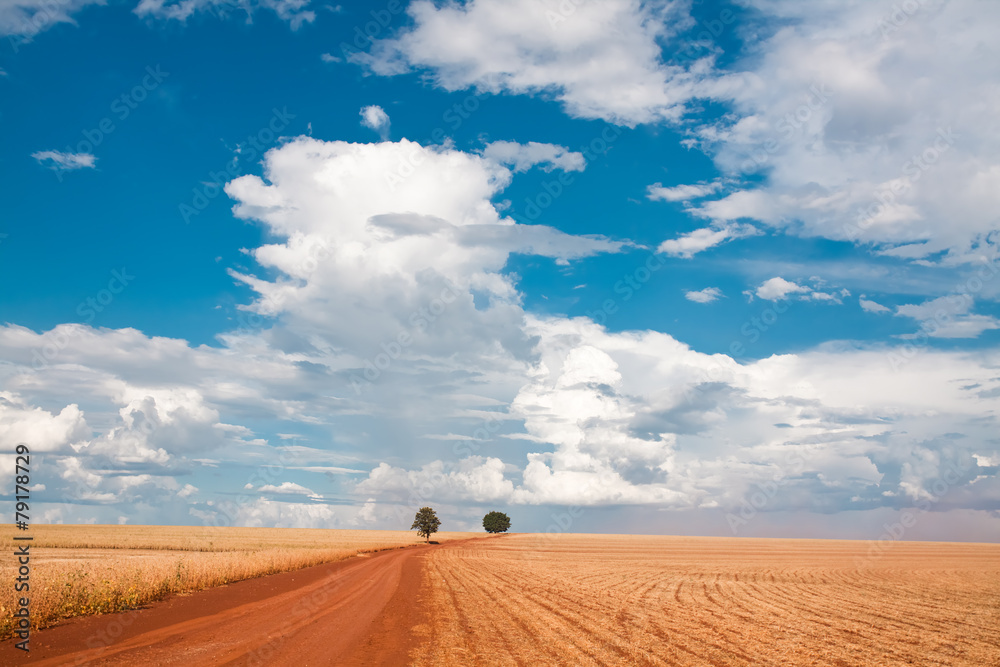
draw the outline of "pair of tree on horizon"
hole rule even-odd
[[[429,544],[429,538],[432,533],[438,532],[441,522],[432,508],[424,507],[417,511],[411,530],[416,529],[419,536],[425,537]],[[490,533],[498,533],[507,532],[510,526],[510,518],[504,513],[492,511],[484,516],[483,521],[484,529]]]

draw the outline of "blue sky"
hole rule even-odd
[[[905,539],[995,540],[1000,520],[998,408],[999,279],[996,8],[989,2],[621,2],[315,3],[280,0],[236,4],[217,0],[114,2],[16,0],[0,9],[0,112],[9,129],[0,159],[6,194],[0,232],[0,441],[7,452],[23,441],[37,453],[35,502],[44,521],[406,528],[415,506],[434,505],[451,528],[475,528],[484,511],[501,508],[518,529],[876,538],[907,511],[920,514]]]

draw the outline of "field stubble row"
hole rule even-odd
[[[413,657],[416,665],[841,665],[1000,665],[1000,545],[898,543],[879,559],[858,564],[868,544],[862,542],[587,535],[511,535],[498,540],[475,542],[426,555],[424,596],[431,621],[417,629],[424,641]]]

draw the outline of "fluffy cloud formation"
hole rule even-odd
[[[428,149],[413,143],[348,144],[300,138],[268,153],[264,180],[247,176],[228,184],[238,215],[262,221],[280,241],[255,249],[254,258],[276,278],[265,280],[249,274],[232,273],[255,290],[259,298],[235,312],[239,327],[220,336],[221,348],[193,347],[180,340],[147,337],[135,330],[99,330],[79,325],[62,325],[40,335],[18,326],[0,327],[0,352],[6,361],[4,385],[11,389],[11,417],[1,422],[10,438],[31,432],[38,446],[58,450],[59,483],[49,484],[54,499],[111,506],[144,495],[164,508],[185,507],[204,519],[222,516],[254,523],[274,509],[260,498],[305,495],[315,502],[323,497],[302,480],[354,473],[357,460],[316,449],[270,444],[239,424],[260,418],[321,425],[338,415],[375,415],[391,406],[429,424],[427,431],[448,432],[450,420],[474,413],[492,391],[512,396],[532,349],[513,279],[501,273],[511,252],[534,253],[561,263],[602,252],[618,252],[624,244],[600,237],[568,235],[548,227],[519,225],[501,216],[490,201],[511,180],[512,172],[494,159],[447,149]],[[282,467],[291,478],[240,482],[247,500],[221,514],[183,477],[226,461],[265,462],[277,450],[288,456]],[[442,400],[455,406],[453,415],[439,409]],[[73,405],[71,397],[88,396],[86,404]],[[320,517],[306,511],[304,523]]]
[[[238,216],[261,222],[274,240],[251,251],[266,277],[233,271],[257,296],[236,311],[239,327],[219,337],[220,347],[198,346],[136,332],[65,325],[41,334],[16,326],[0,327],[1,374],[9,393],[2,425],[12,434],[46,422],[58,476],[42,480],[67,507],[84,503],[135,518],[122,503],[151,502],[187,517],[249,525],[376,525],[397,520],[416,499],[475,509],[477,504],[625,506],[734,511],[761,485],[780,485],[767,510],[804,509],[823,512],[894,507],[930,494],[941,508],[995,509],[1000,498],[993,469],[978,464],[996,458],[995,352],[949,353],[913,348],[896,364],[897,349],[829,348],[742,364],[727,356],[702,354],[662,332],[609,332],[586,318],[537,318],[524,311],[514,278],[503,272],[511,252],[528,252],[560,262],[623,249],[623,243],[504,219],[492,202],[514,177],[509,167],[490,157],[403,141],[355,145],[300,137],[266,153],[264,177],[244,176],[226,186]],[[346,438],[321,448],[269,443],[242,425],[265,419],[287,422],[278,434],[299,433],[310,424]],[[261,466],[219,494],[244,493],[230,508],[212,497],[197,472],[221,465]],[[823,295],[818,278],[794,283],[779,278],[761,284],[761,298]],[[352,508],[331,508],[325,488],[312,479],[358,500]],[[954,467],[960,476],[944,495],[935,491],[935,482]],[[333,479],[360,469],[371,471],[356,482]],[[375,451],[368,460],[350,459],[344,451]],[[260,474],[278,456],[281,475]]]
[[[690,135],[686,143],[711,154],[729,186],[727,195],[690,207],[691,214],[711,220],[716,235],[725,223],[750,218],[787,233],[870,244],[880,253],[903,258],[962,263],[996,251],[995,220],[1000,184],[1000,147],[994,110],[1000,99],[993,63],[1000,60],[1000,47],[992,37],[1000,17],[1000,6],[984,0],[917,3],[902,9],[856,0],[838,3],[802,3],[795,0],[747,0],[747,20],[753,20],[753,49],[722,69],[716,65],[720,49],[714,45],[689,56],[691,43],[700,43],[686,3],[654,2],[565,3],[525,0],[514,3],[479,0],[461,5],[414,2],[408,10],[415,24],[354,58],[381,75],[427,69],[442,88],[554,96],[572,117],[601,119],[620,124],[675,122]],[[717,184],[650,188],[649,197],[679,202],[708,197]],[[692,113],[699,99],[729,106],[731,113],[702,117]]]
[[[11,448],[24,444],[33,452],[67,451],[70,445],[85,439],[91,434],[82,413],[76,404],[71,404],[62,408],[58,414],[53,414],[40,408],[27,405],[20,395],[9,392],[0,392],[0,442]]]
[[[459,502],[470,501],[479,503],[507,499],[513,491],[513,484],[504,478],[504,464],[500,459],[474,456],[463,459],[454,467],[448,469],[442,461],[436,461],[416,470],[409,471],[382,463],[371,472],[355,489],[360,494],[374,493],[381,497],[393,498],[402,501],[418,498],[429,489],[433,489],[433,496],[443,501]]]
[[[485,91],[551,95],[560,101],[570,114],[582,118],[600,118],[627,125],[678,118],[692,93],[693,81],[683,68],[663,64],[659,43],[691,23],[683,3],[661,1],[641,4],[624,0],[596,3],[520,0],[512,3],[475,0],[464,5],[437,5],[427,1],[412,2],[407,9],[415,24],[392,39],[377,41],[369,54],[356,54],[353,59],[386,76],[415,69],[431,71],[437,84],[449,91],[474,87]]]
[[[300,138],[267,154],[266,181],[250,175],[232,181],[225,190],[238,201],[236,215],[259,220],[286,242],[259,247],[252,254],[260,264],[286,277],[269,282],[249,275],[233,273],[260,295],[252,308],[261,315],[280,316],[312,349],[347,350],[363,355],[353,359],[356,377],[369,381],[386,369],[368,369],[379,354],[392,356],[392,374],[422,355],[449,360],[447,368],[460,367],[466,355],[490,354],[500,353],[523,357],[527,350],[518,293],[510,278],[501,273],[511,252],[548,256],[560,263],[598,253],[619,251],[623,244],[601,237],[573,236],[545,226],[516,224],[498,212],[490,200],[511,181],[512,172],[494,160],[445,148],[426,148],[409,141],[357,144]],[[351,366],[349,358],[334,363]]]
[[[756,288],[754,294],[759,298],[773,301],[786,298],[789,294],[807,292],[808,288],[799,285],[793,282],[785,280],[780,277],[774,277],[764,282]]]
[[[1000,165],[995,115],[990,112],[1000,94],[993,66],[1000,54],[992,34],[1000,16],[1000,6],[974,0],[911,4],[913,12],[860,1],[806,5],[789,0],[752,0],[746,4],[782,24],[756,48],[744,84],[726,91],[736,114],[695,130],[695,143],[708,151],[725,174],[736,177],[757,172],[767,175],[762,186],[739,188],[721,199],[701,204],[693,211],[715,221],[750,217],[792,233],[873,244],[884,253],[905,258],[928,258],[944,251],[947,262],[971,261],[988,246],[993,246]]]
[[[524,419],[525,431],[538,442],[551,443],[555,448],[553,453],[530,453],[523,474],[523,483],[512,499],[520,503],[575,504],[584,497],[588,504],[623,504],[648,502],[670,505],[684,502],[683,494],[666,483],[675,469],[674,460],[675,434],[668,432],[640,434],[630,432],[629,425],[637,416],[636,400],[622,390],[623,378],[618,364],[605,350],[586,344],[564,351],[549,348],[541,363],[552,370],[521,389],[511,406],[511,411]]]
[[[387,140],[389,136],[390,123],[390,119],[388,115],[380,106],[374,105],[362,107],[359,113],[361,117],[361,125],[378,132],[383,141]]]
[[[434,462],[412,472],[382,464],[358,487],[365,493],[461,498],[471,502],[502,501],[519,504],[604,505],[651,504],[672,508],[735,510],[761,487],[774,488],[767,502],[768,511],[808,507],[815,512],[895,506],[929,497],[943,509],[965,503],[977,509],[992,509],[1000,498],[1000,484],[977,464],[997,451],[991,435],[998,414],[989,393],[998,383],[979,355],[926,351],[892,370],[891,350],[832,350],[777,356],[743,365],[726,356],[697,353],[667,335],[655,332],[610,333],[583,319],[532,320],[528,327],[538,338],[540,356],[530,381],[519,390],[508,411],[524,423],[524,439],[538,447],[521,464],[477,456]],[[985,472],[989,481],[973,492],[972,480]],[[948,494],[934,490],[947,474]]]
[[[585,169],[584,156],[552,143],[499,141],[472,152],[388,140],[389,118],[375,105],[359,115],[384,141],[374,144],[284,138],[263,160],[263,175],[239,177],[226,186],[237,216],[260,225],[263,241],[231,275],[254,294],[249,303],[233,304],[233,327],[208,346],[121,330],[64,325],[39,333],[12,324],[0,328],[0,438],[7,444],[24,441],[45,456],[46,517],[174,521],[311,526],[382,525],[432,501],[475,514],[478,504],[636,506],[675,510],[734,511],[765,488],[767,511],[885,510],[923,499],[944,510],[995,511],[1000,507],[996,444],[997,351],[940,352],[926,338],[971,338],[998,327],[998,319],[974,313],[973,299],[893,298],[894,311],[862,297],[861,308],[910,319],[922,329],[882,347],[853,341],[742,363],[724,354],[702,354],[663,332],[607,331],[587,318],[543,317],[526,312],[510,258],[517,253],[595,286],[601,272],[572,274],[574,260],[636,247],[626,241],[516,223],[497,201],[520,171]],[[622,124],[668,124],[714,158],[723,175],[712,181],[646,189],[647,200],[683,203],[700,228],[661,242],[659,253],[686,260],[726,242],[770,231],[858,241],[891,258],[915,260],[930,272],[940,263],[957,265],[997,244],[986,217],[996,210],[995,90],[988,30],[959,18],[974,11],[989,20],[991,6],[955,1],[883,26],[878,10],[858,2],[803,5],[783,0],[747,0],[758,47],[748,60],[733,54],[723,72],[712,55],[678,65],[662,57],[691,24],[683,2],[473,2],[411,5],[412,24],[358,59],[382,75],[421,69],[446,88],[549,96],[573,116]],[[850,293],[763,257],[748,296],[838,303]],[[201,11],[225,13],[232,5],[216,0],[142,0],[139,15],[182,21]],[[45,151],[34,158],[55,169],[94,168],[94,156]],[[295,26],[313,18],[304,1],[241,4],[272,9]],[[685,292],[689,302],[712,303],[722,292],[712,287]],[[703,113],[699,99],[726,105],[727,114]],[[629,184],[636,195],[651,178]]]
[[[57,171],[70,171],[85,168],[96,168],[96,157],[88,153],[69,153],[58,151],[39,151],[31,155],[38,163]]]
[[[214,465],[209,455],[246,463],[267,460],[269,448],[246,428],[221,419],[224,411],[234,420],[248,420],[254,412],[272,418],[292,417],[303,410],[287,393],[295,385],[308,384],[308,379],[273,350],[259,357],[251,369],[230,351],[207,348],[192,349],[184,341],[147,337],[134,330],[99,330],[80,325],[62,325],[42,335],[10,324],[0,328],[0,357],[6,360],[0,380],[9,389],[0,399],[0,439],[5,445],[28,444],[33,452],[50,455],[36,477],[47,485],[46,502],[65,508],[100,505],[110,508],[101,520],[112,522],[111,507],[141,513],[138,518],[189,520],[189,503],[197,498],[199,489],[183,478],[204,467]],[[81,520],[88,512],[77,509],[59,514],[65,520]]]
[[[483,156],[502,164],[508,165],[516,172],[524,172],[534,166],[539,166],[545,171],[560,169],[564,171],[583,171],[586,165],[583,154],[571,151],[564,147],[546,143],[530,142],[524,144],[508,141],[496,141],[488,144],[482,152]]]
[[[850,290],[842,289],[831,291],[821,291],[827,282],[816,276],[811,276],[808,281],[812,286],[802,285],[777,276],[762,282],[755,290],[748,290],[743,293],[751,300],[755,297],[771,301],[775,301],[792,298],[794,294],[798,300],[810,300],[838,304],[842,304],[842,298],[850,295]]]
[[[723,295],[719,288],[709,287],[701,290],[685,292],[685,299],[698,303],[711,303],[715,301]]]

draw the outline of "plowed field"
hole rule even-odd
[[[428,611],[427,622],[416,629],[421,646],[411,655],[416,665],[808,665],[1000,665],[1000,546],[898,542],[872,556],[869,542],[729,539],[590,535],[511,535],[499,539],[472,541],[426,554],[423,604]]]
[[[790,666],[813,665],[863,666],[934,665],[993,667],[1000,665],[1000,544],[895,543],[875,552],[864,542],[583,535],[509,535],[413,546],[244,581],[166,599],[136,611],[72,619],[32,634],[31,655],[16,650],[10,640],[0,644],[0,665],[221,665],[354,666],[579,665]]]

